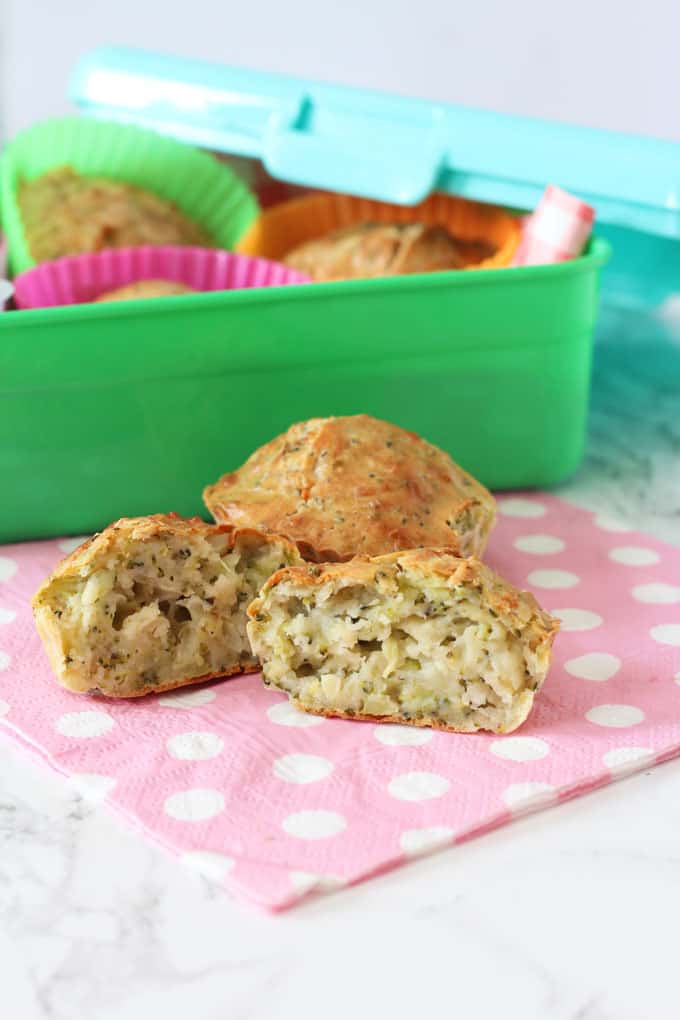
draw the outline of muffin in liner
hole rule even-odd
[[[19,205],[19,189],[22,182],[31,181],[56,168],[67,166],[82,176],[103,178],[135,185],[173,203],[190,219],[206,230],[215,247],[231,249],[258,213],[256,198],[228,166],[198,149],[136,126],[68,116],[38,123],[16,136],[6,148],[0,161],[0,205],[2,225],[8,244],[11,272],[17,274],[36,264],[26,237]]]
[[[261,212],[237,244],[236,250],[244,254],[274,259],[284,259],[292,250],[309,241],[321,238],[337,230],[364,223],[421,223],[445,228],[458,243],[465,269],[497,268],[510,265],[520,239],[520,225],[518,220],[500,208],[436,192],[419,204],[409,207],[334,193],[314,193],[273,206]]]
[[[22,310],[92,302],[105,293],[145,280],[165,280],[183,284],[195,291],[216,291],[273,286],[309,282],[304,275],[279,263],[220,250],[185,246],[123,248],[66,257],[43,263],[17,276],[14,281],[16,305]]]

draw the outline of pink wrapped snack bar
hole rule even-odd
[[[548,185],[534,213],[526,217],[523,224],[522,237],[513,261],[513,266],[523,266],[553,263],[570,260],[581,254],[591,233],[595,209],[554,185]]]

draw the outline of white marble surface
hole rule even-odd
[[[665,1020],[680,1016],[676,923],[680,910],[680,761],[668,763],[351,889],[316,899],[282,916],[268,917],[236,904],[81,796],[0,732],[0,1016],[5,1020],[323,1020],[459,1017],[472,1020]],[[646,351],[608,341],[606,333],[598,351],[589,452],[583,470],[562,491],[576,501],[620,517],[680,545],[680,348],[669,343],[655,362]]]

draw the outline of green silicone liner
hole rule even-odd
[[[17,199],[20,181],[33,179],[53,168],[68,164],[83,176],[101,176],[137,185],[173,202],[185,213],[208,231],[219,248],[231,249],[258,213],[258,204],[253,194],[231,169],[211,156],[192,147],[136,126],[77,117],[66,117],[38,123],[20,134],[7,146],[0,161],[0,219],[8,244],[10,269],[14,275],[36,265],[27,245]]]

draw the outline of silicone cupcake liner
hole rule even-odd
[[[436,192],[418,205],[408,207],[345,195],[317,193],[285,202],[261,212],[236,246],[236,250],[245,254],[281,259],[296,246],[341,228],[364,222],[386,222],[393,223],[416,222],[445,227],[462,245],[462,252],[467,268],[499,268],[510,264],[520,238],[520,224],[516,218],[496,207]],[[489,245],[494,250],[491,256],[480,259],[476,245]]]
[[[276,286],[309,282],[308,277],[283,265],[260,258],[246,256],[220,250],[186,246],[145,247],[114,249],[63,258],[41,264],[21,274],[14,279],[15,301],[19,309],[32,309],[91,302],[104,293],[142,280],[163,279],[185,284],[197,291],[215,291]]]
[[[22,180],[31,180],[56,167],[68,165],[81,175],[106,177],[139,186],[175,203],[186,215],[206,229],[217,247],[230,249],[257,215],[258,207],[255,197],[236,174],[227,166],[204,152],[151,131],[133,126],[75,117],[67,117],[36,124],[20,134],[7,146],[0,162],[0,205],[3,228],[7,238],[12,272],[16,274],[35,265],[25,237],[18,205],[18,188]]]

